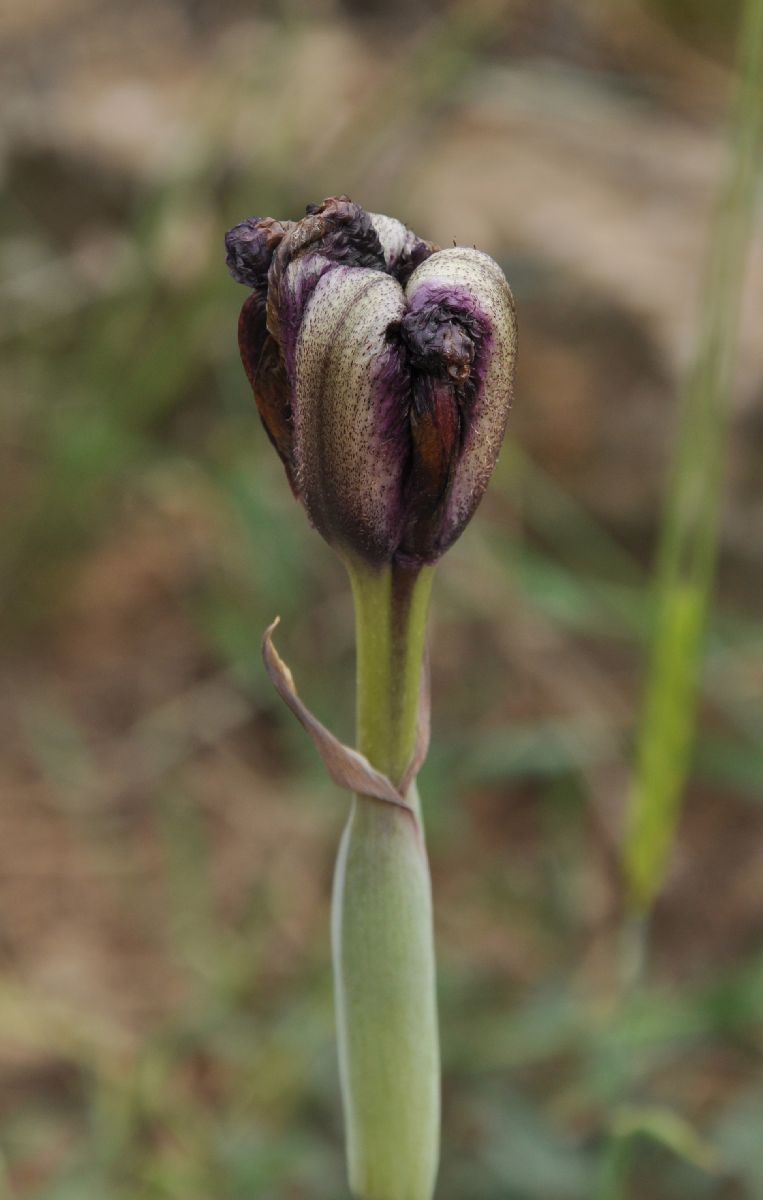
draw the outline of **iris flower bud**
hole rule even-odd
[[[394,218],[373,214],[341,195],[307,207],[305,218],[295,223],[252,217],[227,233],[228,267],[235,279],[252,289],[238,322],[240,351],[264,427],[283,462],[292,488],[313,524],[331,545],[371,565],[397,562],[414,566],[435,562],[460,534],[481,499],[499,452],[509,412],[516,345],[516,326],[512,294],[498,265],[485,253],[462,247],[442,250],[420,239]]]
[[[480,500],[499,453],[510,406],[516,343],[515,311],[509,286],[495,261],[473,248],[437,249],[391,217],[371,214],[341,195],[310,206],[298,223],[249,218],[227,233],[228,265],[234,277],[251,289],[238,322],[240,351],[262,422],[313,525],[342,554],[352,583],[357,629],[357,750],[344,745],[309,711],[272,643],[272,625],[262,642],[266,666],[278,692],[312,738],[333,781],[355,793],[337,861],[332,902],[332,934],[339,1057],[351,1191],[360,1200],[431,1200],[437,1170],[440,1102],[439,1060],[430,879],[415,778],[426,752],[429,723],[427,673],[422,664],[432,565],[461,533]]]

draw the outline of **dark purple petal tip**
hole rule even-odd
[[[345,195],[325,199],[319,204],[309,204],[306,208],[307,220],[314,219],[317,244],[313,247],[333,262],[344,265],[384,270],[386,265],[382,245],[369,213]]]
[[[413,368],[433,374],[447,376],[459,383],[464,383],[468,380],[475,357],[475,348],[480,332],[469,318],[458,314],[446,303],[433,301],[407,314],[401,323],[400,335],[409,352],[409,360]]]
[[[265,291],[267,287],[267,276],[273,256],[292,223],[282,223],[270,218],[251,217],[244,220],[225,234],[226,262],[230,273],[237,282],[259,291]]]

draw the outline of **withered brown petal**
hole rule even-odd
[[[295,475],[293,459],[293,433],[288,383],[279,347],[268,332],[265,305],[258,293],[253,293],[244,303],[239,317],[238,330],[239,349],[243,366],[252,388],[259,415],[270,440],[283,462],[291,487],[295,491]]]
[[[443,509],[457,460],[460,445],[461,421],[456,388],[450,379],[421,374],[414,382],[414,401],[410,416],[412,451],[407,480],[407,510],[406,527],[398,553],[399,558],[426,559],[442,520]]]

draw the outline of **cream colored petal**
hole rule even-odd
[[[432,243],[423,241],[410,229],[397,219],[382,214],[368,213],[381,244],[385,259],[387,270],[394,275],[399,275],[399,271],[404,271],[406,278],[418,263],[438,248]]]
[[[397,262],[411,241],[416,241],[415,236],[403,223],[396,219],[383,214],[369,213],[373,225],[379,238],[388,266]]]
[[[405,409],[408,383],[399,348],[386,340],[387,326],[401,318],[404,310],[404,295],[398,282],[384,273],[368,269],[336,267],[321,277],[304,310],[296,344],[292,394],[298,486],[312,521],[329,542],[347,545],[373,563],[388,560],[396,547],[403,517],[401,483],[407,452]]]

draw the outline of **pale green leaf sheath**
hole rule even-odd
[[[415,782],[408,791],[410,813],[362,796],[355,799],[342,839],[334,881],[332,930],[340,1069],[345,1113],[350,1184],[355,1195],[365,1200],[429,1200],[434,1188],[439,1150],[440,1081],[430,878]],[[358,636],[358,748],[393,779],[399,779],[413,752],[426,613],[432,578],[431,569],[401,575],[393,567],[374,572],[351,566]]]

